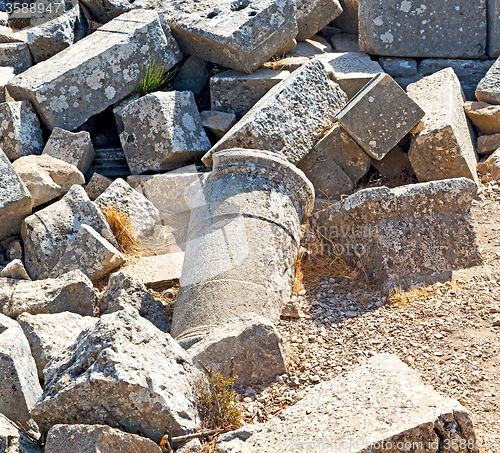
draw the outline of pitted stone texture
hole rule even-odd
[[[488,104],[484,102],[465,102],[464,109],[467,116],[474,124],[482,135],[490,135],[500,133],[500,106]]]
[[[95,172],[87,185],[86,184],[85,190],[90,200],[94,201],[96,199],[114,182],[110,179]]]
[[[0,413],[12,420],[18,421],[30,431],[38,432],[36,425],[30,417],[29,412],[41,395],[42,390],[38,381],[35,362],[31,354],[29,343],[18,323],[0,313]]]
[[[184,252],[166,254],[140,258],[136,264],[123,268],[124,272],[131,275],[149,287],[153,288],[162,287],[165,285],[179,280],[181,275],[184,258]]]
[[[408,86],[407,91],[409,96],[425,111],[425,116],[411,133],[414,135],[409,152],[409,159],[417,177],[420,182],[452,178],[466,177],[478,182],[476,169],[477,158],[473,142],[474,138],[472,130],[464,111],[463,106],[465,100],[459,81],[452,68],[447,68]]]
[[[290,75],[290,71],[280,70],[265,69],[259,68],[252,74],[247,74],[237,71],[225,71],[215,75],[210,80],[210,97],[212,110],[236,114],[240,118],[246,114],[258,101],[274,87]]]
[[[62,350],[71,345],[82,331],[88,327],[94,325],[98,320],[98,318],[87,316],[83,316],[69,312],[63,312],[54,314],[42,314],[32,315],[28,313],[23,313],[17,317],[17,321],[21,327],[29,343],[36,365],[39,379],[44,380],[43,369],[53,358],[58,357]]]
[[[0,148],[0,241],[14,235],[20,233],[23,219],[30,215],[32,211],[32,197],[25,185],[15,170],[7,157]]]
[[[39,206],[63,195],[74,185],[82,185],[85,181],[83,174],[73,165],[47,155],[36,156],[32,155],[22,157],[13,162],[13,166],[29,190],[33,198],[33,207]]]
[[[500,147],[500,133],[496,133],[498,134],[479,136],[477,142],[477,150],[478,154],[491,154]]]
[[[209,0],[201,2],[197,0],[172,0],[162,8],[166,9],[165,18],[180,46],[184,52],[229,68],[245,72],[252,72],[260,66],[293,40],[297,33],[297,25],[295,17],[296,10],[294,2],[267,0],[251,0],[236,2],[229,0]]]
[[[4,267],[0,273],[0,277],[3,278],[22,280],[32,280],[27,273],[25,267],[20,259],[14,259]]]
[[[0,146],[10,160],[12,161],[20,157],[33,154],[37,155],[42,153],[44,145],[42,134],[40,127],[40,122],[31,103],[27,101],[22,102],[8,102],[0,104]]]
[[[342,10],[339,0],[296,0],[296,6],[297,10],[296,17],[298,28],[298,33],[296,37],[296,41],[303,41],[313,36],[341,14]]]
[[[88,171],[95,156],[95,151],[92,144],[89,132],[83,131],[77,133],[73,133],[59,128],[54,128],[46,145],[43,150],[43,154],[59,159],[75,166],[84,174]]]
[[[27,43],[0,43],[0,66],[6,66],[13,67],[17,75],[25,71],[29,68],[33,66],[33,59]]]
[[[201,123],[201,119],[196,105],[193,93],[187,91],[179,92],[157,92],[149,94],[125,106],[121,111],[121,118],[123,122],[124,131],[120,134],[120,138],[128,164],[132,173],[139,174],[148,171],[155,171],[170,170],[180,165],[190,163],[203,155],[211,146]]]
[[[194,363],[201,363],[215,372],[219,372],[224,376],[237,376],[239,383],[260,382],[265,382],[286,372],[289,358],[281,336],[274,325],[267,319],[250,313],[240,318],[235,318],[217,327],[205,338],[188,349]]]
[[[0,279],[0,310],[3,314],[15,318],[21,314],[26,312],[34,315],[39,314],[50,314],[68,311],[85,316],[93,316],[96,308],[97,296],[90,280],[80,271],[72,271],[58,278],[33,281],[6,279]]]
[[[29,437],[10,420],[2,414],[0,414],[0,452],[5,453],[42,453],[41,449],[29,439]]]
[[[104,216],[98,207],[89,200],[83,188],[75,184],[61,200],[41,210],[25,219],[21,230],[25,249],[25,266],[32,279],[41,279],[49,277],[50,273],[64,254],[68,246],[76,236],[82,224],[86,224],[90,226],[106,239],[114,243],[114,237]]]
[[[488,55],[492,58],[496,58],[500,56],[500,19],[499,21],[500,13],[500,0],[486,0],[487,2],[488,23],[487,44],[487,51]]]
[[[268,92],[202,159],[205,164],[210,167],[213,153],[221,150],[238,147],[250,149],[262,149],[281,154],[292,163],[296,163],[308,153],[326,130],[330,128],[334,121],[334,117],[347,102],[347,96],[336,83],[329,79],[324,64],[317,60],[313,60],[294,72],[287,78]]]
[[[136,10],[120,16],[49,60],[40,63],[11,80],[7,87],[8,95],[17,100],[31,100],[45,125],[51,130],[55,127],[71,130],[75,129],[91,117],[101,112],[127,95],[135,89],[144,75],[145,68],[153,61],[158,65],[161,61],[166,71],[180,61],[181,57],[177,46],[161,16],[156,11]]]
[[[95,325],[84,330],[73,344],[60,353],[59,357],[52,360],[45,368],[45,392],[30,412],[45,433],[51,426],[61,423],[78,423],[99,424],[105,422],[111,426],[126,425],[133,434],[138,431],[156,442],[160,441],[166,431],[175,436],[186,434],[196,429],[199,423],[193,386],[201,374],[192,363],[190,357],[169,335],[163,333],[133,310],[121,310],[110,315],[103,315]]]
[[[403,172],[414,173],[407,153],[403,152],[399,146],[395,146],[382,160],[371,159],[371,165],[382,175],[391,178],[401,175]]]
[[[313,219],[316,229],[325,239],[325,251],[330,253],[338,251],[346,260],[361,259],[369,276],[379,281],[388,287],[396,285],[410,285],[414,282],[449,278],[452,271],[476,266],[482,263],[469,208],[477,191],[477,184],[466,178],[457,178],[405,186],[392,189],[385,187],[362,190],[316,214]],[[334,251],[331,244],[337,245]]]
[[[223,137],[231,128],[237,122],[237,118],[235,114],[231,113],[221,112],[212,110],[210,111],[206,111],[200,112],[200,115],[202,122],[203,127],[208,131],[215,135],[219,139]]]
[[[466,2],[459,0],[450,0],[446,2],[439,0],[430,0],[425,2],[418,2],[395,0],[359,0],[359,40],[360,50],[372,54],[387,56],[408,57],[462,58],[479,58],[485,53],[486,41],[486,0],[470,0]]]
[[[499,57],[481,80],[477,86],[475,93],[475,95],[478,101],[482,101],[491,104],[500,104],[500,57]]]
[[[128,215],[133,229],[138,238],[149,236],[152,232],[156,223],[159,221],[159,214],[158,210],[149,200],[134,189],[122,179],[118,178],[94,201],[100,209],[104,210],[108,207],[113,207]]]
[[[78,424],[74,425],[56,425],[49,430],[46,442],[45,453],[98,453],[161,453],[161,448],[151,440],[137,435],[126,433],[120,430],[104,425],[85,425]]]
[[[389,75],[382,73],[374,77],[336,116],[342,126],[368,155],[380,161],[424,116],[424,111],[409,97]]]
[[[379,63],[385,72],[389,74],[392,78],[407,78],[416,75],[418,71],[417,66],[416,60],[409,58],[387,57],[382,57],[378,59]]]
[[[51,278],[59,277],[72,270],[81,270],[92,282],[96,282],[104,278],[127,261],[125,256],[109,242],[88,225],[82,224],[77,234],[71,243],[67,247],[65,252],[51,272]]]
[[[458,401],[444,397],[423,383],[419,375],[394,355],[380,354],[369,359],[366,363],[341,374],[334,380],[321,383],[311,389],[302,400],[265,424],[252,425],[220,436],[217,442],[217,453],[269,453],[301,450],[308,451],[347,451],[354,453],[377,451],[407,451],[404,446],[407,441],[411,446],[421,443],[422,447],[411,447],[419,451],[451,451],[447,445],[469,445],[475,443],[475,433],[469,413]],[[458,448],[457,453],[469,452],[468,448]]]

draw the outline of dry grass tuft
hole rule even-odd
[[[118,243],[119,248],[122,253],[128,257],[136,255],[143,250],[139,245],[128,215],[114,206],[107,205],[102,211]]]

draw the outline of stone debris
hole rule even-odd
[[[464,111],[463,106],[465,100],[459,81],[451,67],[440,71],[417,82],[408,86],[407,93],[425,112],[425,116],[411,133],[414,135],[409,152],[409,158],[413,169],[420,182],[452,178],[466,177],[478,182],[476,168],[477,158],[474,146],[474,138],[472,130]]]
[[[296,3],[297,12],[296,13],[296,17],[298,28],[298,33],[296,37],[296,41],[303,41],[313,36],[319,31],[340,15],[343,11],[339,0],[298,0]]]
[[[495,104],[496,105],[500,104],[500,61],[498,58],[479,83],[475,91],[475,96],[477,100],[491,104]]]
[[[203,59],[193,56],[189,56],[178,73],[173,83],[173,89],[176,91],[191,91],[196,96],[200,94],[207,83],[209,76],[209,62]]]
[[[482,102],[466,102],[464,105],[465,112],[467,116],[474,124],[482,135],[490,135],[500,133],[500,106],[492,105]]]
[[[33,58],[27,43],[9,42],[11,43],[0,43],[0,66],[6,66],[13,67],[16,74],[19,74],[25,71],[33,65]]]
[[[202,124],[206,131],[212,133],[215,137],[219,139],[223,137],[232,127],[237,122],[237,118],[235,114],[212,110],[210,111],[204,111],[200,112]]]
[[[0,273],[0,278],[14,279],[21,280],[32,280],[27,273],[25,268],[21,259],[13,259]]]
[[[180,279],[184,258],[184,252],[177,252],[168,254],[145,257],[139,259],[136,264],[123,268],[124,272],[130,274],[147,286],[153,288],[163,287],[168,284],[178,281]]]
[[[22,260],[23,258],[23,250],[21,241],[14,236],[5,241],[2,242],[3,246],[5,249],[5,255],[8,260],[13,260],[17,259]]]
[[[492,58],[496,58],[500,56],[500,24],[497,17],[500,17],[500,4],[498,0],[487,0],[487,15],[488,13],[487,22],[488,27],[487,38],[487,48],[486,48],[488,55]]]
[[[490,135],[485,135],[478,137],[477,142],[477,150],[478,154],[484,155],[488,155],[493,153],[497,149],[500,147],[500,133]]]
[[[497,181],[500,180],[500,152],[498,148],[497,150],[487,158],[484,162],[478,163],[477,168],[478,172],[482,174],[487,176],[489,180]]]
[[[15,424],[1,413],[0,414],[0,451],[8,453],[42,453],[42,450]]]
[[[104,176],[103,176],[98,173],[93,173],[92,177],[89,182],[85,187],[85,191],[91,201],[94,201],[112,184],[113,180]]]
[[[393,178],[404,173],[405,172],[410,174],[414,172],[409,159],[408,153],[403,151],[397,144],[382,160],[371,159],[371,164],[380,174],[389,178]]]

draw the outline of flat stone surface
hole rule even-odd
[[[467,116],[474,124],[482,135],[490,135],[500,133],[500,106],[488,104],[484,102],[466,102],[464,105],[464,109]]]
[[[396,145],[382,160],[371,159],[371,165],[382,175],[391,178],[401,175],[403,172],[414,173],[407,153],[403,152],[400,147]]]
[[[372,54],[387,56],[408,57],[462,58],[477,58],[485,54],[486,40],[486,0],[470,0],[466,2],[459,0],[450,0],[444,3],[439,0],[431,0],[424,3],[395,0],[359,0],[359,38],[360,50]]]
[[[477,158],[473,143],[474,139],[473,132],[463,109],[464,99],[459,81],[452,68],[447,68],[408,86],[407,93],[425,112],[425,116],[412,133],[413,137],[409,152],[409,159],[417,177],[420,182],[451,178],[466,177],[478,182],[476,168]]]
[[[29,439],[29,437],[10,420],[2,414],[0,414],[0,451],[4,453],[42,453],[41,449]]]
[[[297,10],[296,17],[298,28],[298,33],[296,37],[297,41],[303,41],[308,38],[310,38],[336,18],[343,12],[339,0],[297,0],[296,5]]]
[[[181,275],[184,258],[184,252],[166,254],[140,258],[136,264],[124,267],[123,271],[131,275],[139,280],[147,286],[154,287],[160,287],[168,283],[172,283],[179,280]]]
[[[33,66],[34,62],[27,43],[14,43],[0,43],[0,66],[6,66],[13,67],[17,75],[25,71],[29,68]]]
[[[478,84],[476,89],[475,94],[477,100],[492,104],[500,104],[500,60],[498,58]]]
[[[491,154],[500,147],[500,133],[496,134],[488,135],[478,137],[477,142],[477,150],[478,154]]]
[[[415,59],[408,58],[388,57],[380,57],[378,61],[383,70],[387,73],[393,78],[404,77],[404,78],[411,77],[417,74],[418,70],[417,67],[417,63]]]
[[[468,411],[455,400],[443,397],[430,387],[424,385],[417,372],[411,369],[394,355],[380,354],[369,359],[366,363],[340,375],[334,380],[321,383],[311,389],[302,400],[265,424],[249,425],[238,430],[219,436],[217,443],[217,453],[257,453],[289,452],[297,450],[312,451],[329,450],[339,452],[359,453],[369,451],[406,451],[405,442],[420,444],[414,451],[445,451],[445,445],[475,442],[475,433]],[[458,450],[463,453],[467,450]]]
[[[0,241],[14,235],[20,233],[23,219],[31,214],[32,210],[32,197],[25,185],[2,150],[0,148]]]
[[[313,60],[292,73],[289,77],[269,91],[202,159],[207,166],[211,166],[211,155],[216,151],[233,148],[261,149],[283,154],[291,163],[296,163],[307,154],[322,135],[334,123],[334,117],[347,101],[347,96],[338,85],[329,79],[324,64],[317,60]]]
[[[237,121],[237,116],[233,113],[228,113],[211,110],[207,111],[200,112],[200,116],[202,121],[202,124],[206,131],[210,132],[220,139],[226,134]]]
[[[419,121],[424,115],[424,111],[409,97],[389,75],[382,73],[375,76],[336,116],[342,126],[368,155],[376,159],[381,160]]]
[[[154,11],[136,10],[120,16],[50,59],[40,63],[11,80],[7,86],[9,96],[17,100],[31,100],[45,125],[51,131],[55,126],[68,130],[75,129],[91,117],[101,112],[133,91],[144,76],[145,69],[151,62],[162,63],[166,71],[180,61],[181,57],[178,47],[158,13]]]

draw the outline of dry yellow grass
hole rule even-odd
[[[138,243],[128,215],[115,207],[108,205],[102,211],[116,239],[121,252],[128,257],[133,256],[142,250]]]

